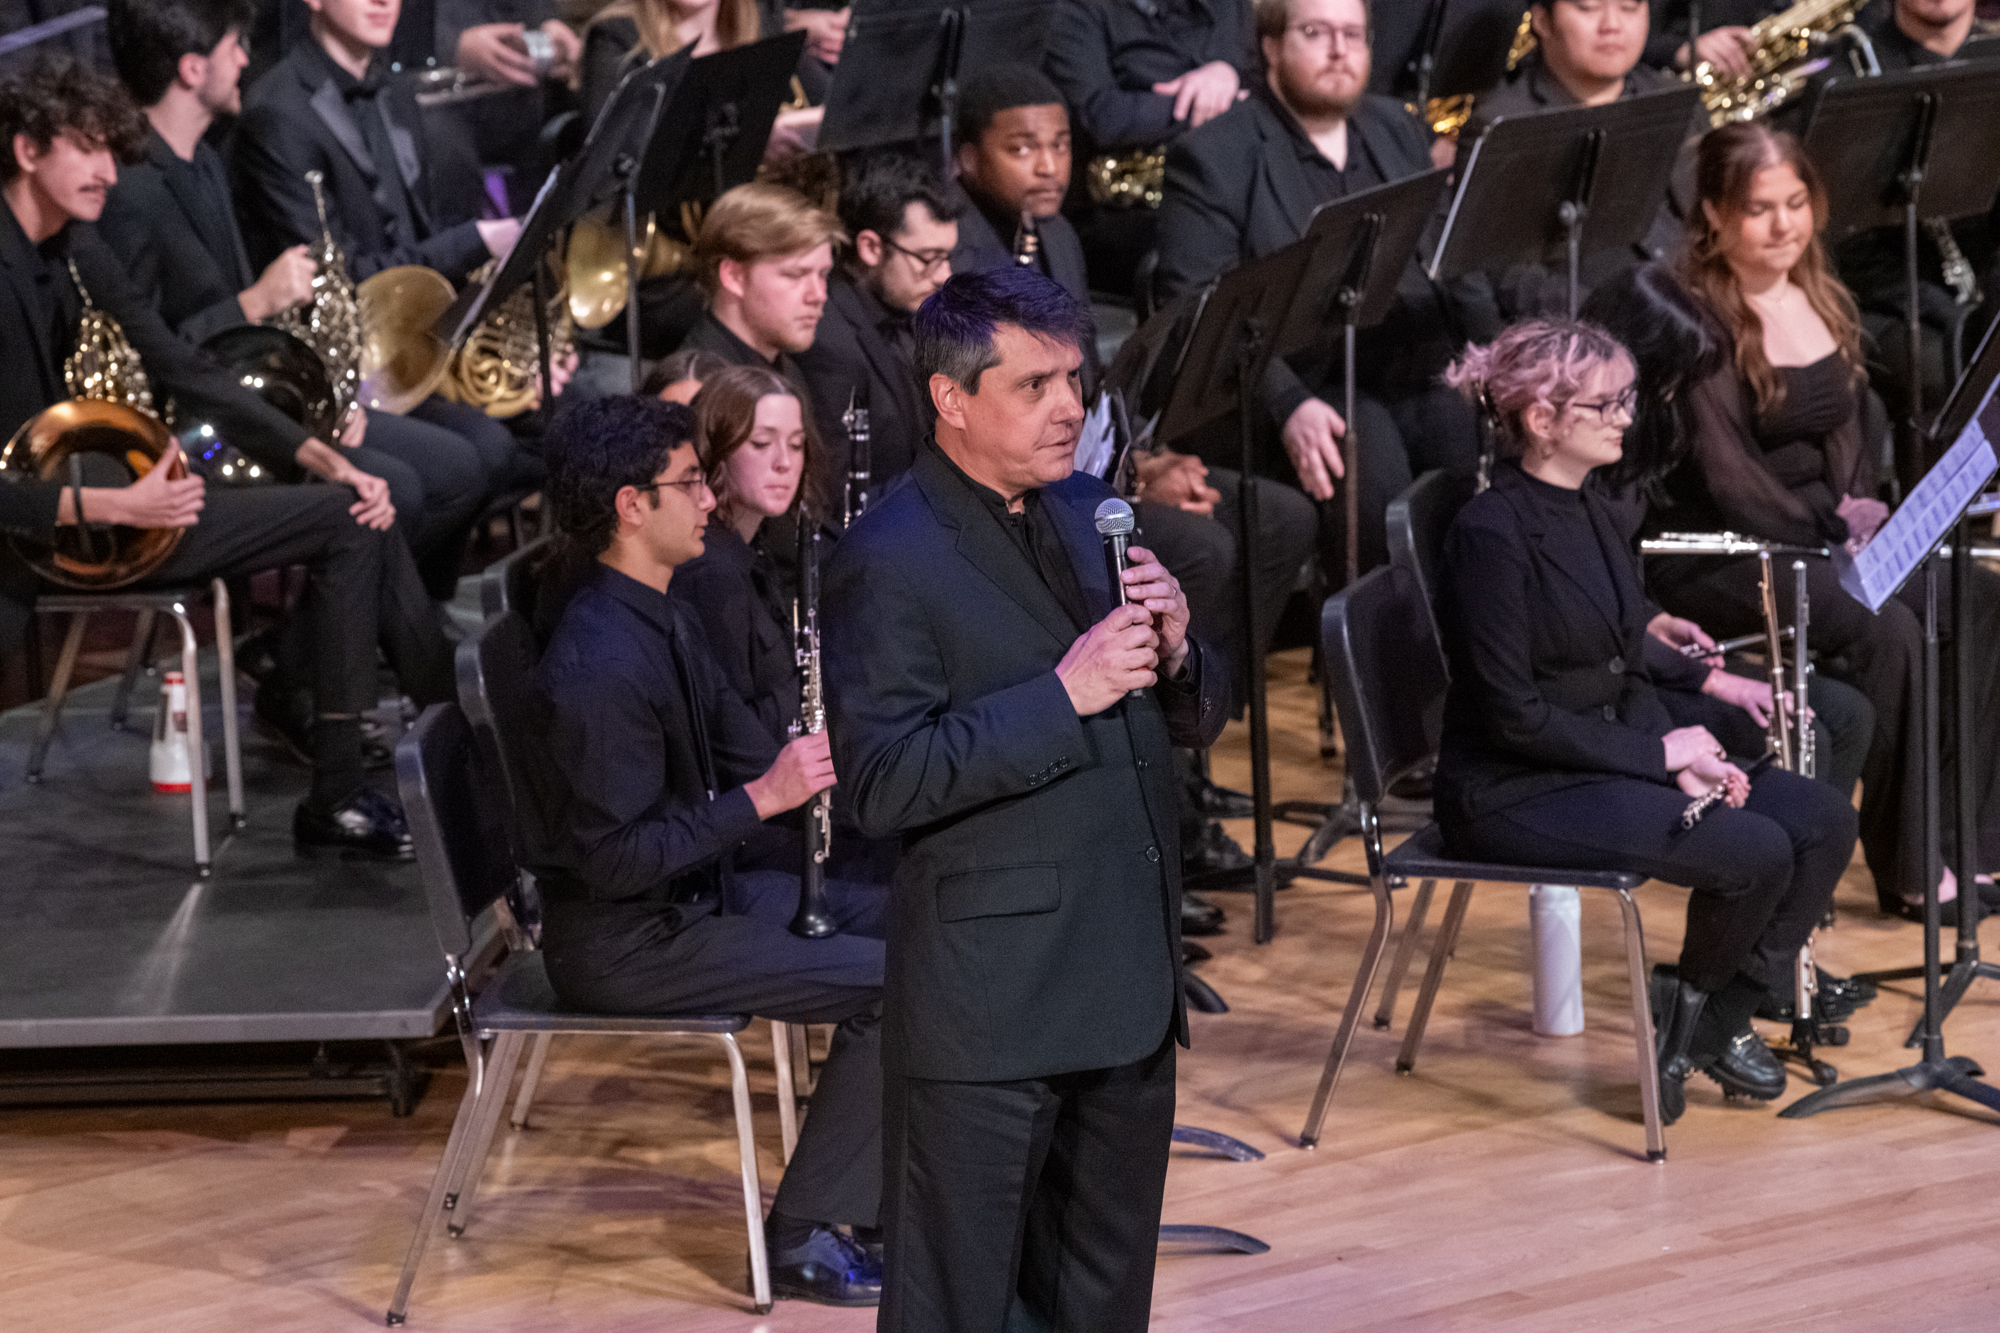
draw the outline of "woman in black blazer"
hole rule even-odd
[[[1635,402],[1632,358],[1602,328],[1575,322],[1531,321],[1466,354],[1447,377],[1497,418],[1502,456],[1491,488],[1466,504],[1446,537],[1436,613],[1452,672],[1436,781],[1436,814],[1455,856],[1523,864],[1632,870],[1692,888],[1678,973],[1655,972],[1652,1001],[1660,1035],[1663,1116],[1679,1117],[1687,1076],[1701,1069],[1730,1092],[1771,1100],[1786,1087],[1783,1067],[1756,1036],[1749,1021],[1764,990],[1787,988],[1797,952],[1822,916],[1855,845],[1856,811],[1833,789],[1779,769],[1736,766],[1704,727],[1674,728],[1646,666],[1646,604],[1634,562],[1603,499],[1583,486],[1592,469],[1618,461]],[[1682,818],[1694,798],[1719,791],[1724,798],[1688,829]]]

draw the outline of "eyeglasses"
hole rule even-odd
[[[1574,401],[1568,405],[1576,409],[1589,411],[1595,414],[1601,424],[1609,424],[1614,416],[1622,415],[1627,421],[1634,419],[1638,397],[1636,389],[1629,389],[1617,397],[1594,401]]]
[[[952,252],[948,250],[937,250],[925,252],[913,251],[897,243],[887,236],[881,236],[882,243],[885,247],[914,261],[922,273],[927,274],[941,266],[948,263]]]
[[[1369,36],[1368,28],[1360,25],[1334,25],[1311,21],[1290,25],[1285,32],[1298,35],[1305,44],[1332,48],[1342,44],[1350,48],[1365,47]]]
[[[643,486],[634,486],[635,490],[643,492],[655,491],[664,487],[669,487],[679,489],[692,500],[697,499],[700,493],[705,491],[712,492],[712,488],[704,475],[698,474],[692,477],[677,480],[659,481]]]

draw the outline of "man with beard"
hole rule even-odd
[[[1267,76],[1237,110],[1181,137],[1169,150],[1156,287],[1164,300],[1198,288],[1225,270],[1280,249],[1301,237],[1318,206],[1431,169],[1424,127],[1398,102],[1364,93],[1370,74],[1370,19],[1365,0],[1260,0],[1255,17]],[[1363,338],[1359,384],[1361,565],[1365,569],[1387,561],[1385,510],[1425,469],[1473,465],[1477,440],[1468,408],[1434,384],[1455,343],[1440,300],[1414,260],[1401,280],[1398,304],[1386,323]],[[1329,402],[1338,395],[1339,329],[1329,323],[1317,344],[1298,356],[1272,359],[1261,391],[1262,407],[1280,436],[1293,478],[1314,500],[1331,501],[1346,469],[1341,447],[1349,425]],[[1329,571],[1343,568],[1345,539],[1338,507],[1323,506],[1322,548]]]

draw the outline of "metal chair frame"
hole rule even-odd
[[[1389,982],[1399,983],[1413,953],[1437,881],[1450,880],[1454,884],[1397,1064],[1398,1073],[1411,1073],[1446,964],[1455,947],[1475,882],[1599,887],[1617,895],[1623,921],[1648,1161],[1664,1162],[1666,1154],[1641,915],[1632,893],[1647,877],[1613,870],[1596,872],[1462,862],[1447,858],[1435,823],[1419,831],[1392,852],[1384,853],[1376,807],[1390,785],[1437,750],[1436,704],[1442,697],[1446,676],[1432,621],[1416,603],[1420,593],[1412,572],[1393,566],[1374,571],[1326,603],[1322,616],[1322,647],[1347,743],[1348,765],[1360,799],[1362,830],[1375,918],[1301,1135],[1301,1146],[1314,1148],[1394,923],[1393,890],[1418,883],[1412,917],[1391,967]],[[1396,716],[1379,706],[1378,694],[1392,667],[1403,694]],[[1357,643],[1353,622],[1358,616],[1368,621],[1370,631]]]
[[[195,871],[201,879],[211,876],[213,862],[207,804],[208,786],[197,641],[189,611],[207,595],[213,604],[219,665],[219,679],[230,831],[240,831],[246,824],[230,601],[225,581],[217,577],[205,591],[197,585],[165,589],[45,593],[36,599],[37,612],[66,613],[71,617],[30,750],[25,779],[33,785],[41,782],[51,741],[58,726],[91,615],[104,611],[134,611],[138,617],[111,714],[113,729],[123,729],[133,688],[141,669],[148,667],[157,619],[161,612],[173,616],[179,628],[181,666],[188,694],[188,754]]]
[[[439,816],[440,804],[454,795],[431,758],[433,751],[463,759],[474,754],[470,727],[456,704],[430,707],[396,748],[398,781],[445,962],[453,1016],[466,1057],[468,1085],[409,1247],[385,1320],[391,1327],[404,1323],[413,1282],[438,1221],[448,1215],[447,1230],[453,1239],[463,1236],[496,1131],[529,1037],[578,1034],[689,1038],[720,1043],[728,1056],[749,1247],[752,1301],[759,1314],[769,1312],[772,1302],[747,1069],[736,1036],[751,1020],[747,1015],[621,1016],[564,1011],[550,990],[541,955],[533,949],[517,949],[475,999],[466,974],[479,950],[467,905],[490,888],[496,856],[487,848],[487,876],[460,875],[464,838],[456,845]]]

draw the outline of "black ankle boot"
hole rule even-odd
[[[1649,988],[1659,1066],[1661,1123],[1668,1125],[1675,1123],[1685,1111],[1685,1082],[1700,1065],[1691,1053],[1692,1039],[1709,995],[1686,983],[1668,969],[1655,968]]]

